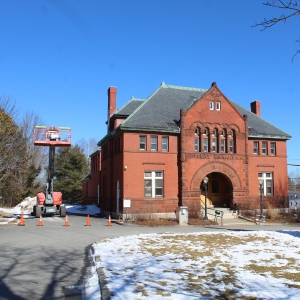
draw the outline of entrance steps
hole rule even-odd
[[[223,213],[223,226],[238,225],[256,225],[255,223],[248,220],[243,219],[238,217],[237,212],[224,207],[215,207],[211,206],[213,207],[209,207],[210,212],[212,212],[212,210],[219,211]],[[216,220],[220,225],[221,223],[221,221],[219,217],[217,217]],[[210,220],[211,218],[213,216],[210,216]]]

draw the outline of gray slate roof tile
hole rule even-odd
[[[167,85],[164,83],[149,97],[145,100],[137,100],[133,99],[113,114],[116,115],[125,115],[129,117],[120,125],[120,130],[143,130],[180,133],[179,121],[180,119],[180,110],[183,109],[186,111],[192,106],[194,102],[203,96],[207,91],[206,89],[190,88]],[[236,103],[228,99],[237,110],[242,117],[245,113],[248,117],[249,137],[258,138],[291,139],[290,135],[248,110]]]

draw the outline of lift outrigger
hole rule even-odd
[[[71,147],[71,128],[67,127],[41,126],[35,126],[34,131],[34,146],[49,146],[49,158],[46,191],[37,193],[37,202],[33,209],[33,216],[39,217],[42,213],[49,214],[58,214],[62,217],[66,217],[66,207],[61,204],[63,204],[62,193],[53,191],[53,179],[55,175],[54,165],[55,155],[55,147]]]

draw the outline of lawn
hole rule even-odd
[[[228,231],[226,232],[208,232],[188,234],[146,234],[127,236],[100,241],[93,245],[96,268],[103,268],[108,288],[111,294],[111,299],[300,299],[300,231],[283,231],[279,232],[265,231]]]

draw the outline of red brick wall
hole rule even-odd
[[[225,185],[229,181],[232,190],[231,195],[235,204],[255,208],[259,208],[258,172],[272,172],[274,183],[274,197],[264,197],[264,202],[278,207],[282,205],[282,200],[287,194],[287,170],[286,141],[276,140],[276,156],[253,155],[253,140],[248,138],[248,118],[240,115],[214,84],[209,91],[187,111],[181,113],[181,133],[169,135],[169,152],[163,152],[161,148],[161,139],[165,134],[150,132],[143,133],[133,132],[124,132],[110,140],[102,147],[102,154],[106,153],[101,165],[101,178],[92,178],[91,189],[95,190],[99,180],[101,185],[101,196],[100,205],[103,210],[114,214],[118,211],[117,202],[117,180],[120,184],[119,205],[119,212],[137,212],[154,213],[175,212],[178,205],[186,205],[198,211],[200,207],[200,185],[204,177],[214,172],[222,174]],[[222,129],[230,130],[235,129],[235,153],[211,153],[195,152],[194,145],[194,135],[196,127],[202,128],[206,127],[211,131],[216,127],[221,134]],[[146,171],[163,171],[164,177],[164,198],[149,198],[144,196],[144,173]],[[152,135],[158,136],[158,152],[150,151],[150,139]],[[147,135],[147,151],[141,151],[139,147],[139,135]],[[123,210],[123,199],[131,199],[131,207],[128,211]],[[220,103],[221,110],[210,110],[210,101]],[[122,151],[116,147],[118,138],[121,140]],[[115,119],[115,126],[117,126],[119,121]],[[264,140],[270,145],[271,140]]]

